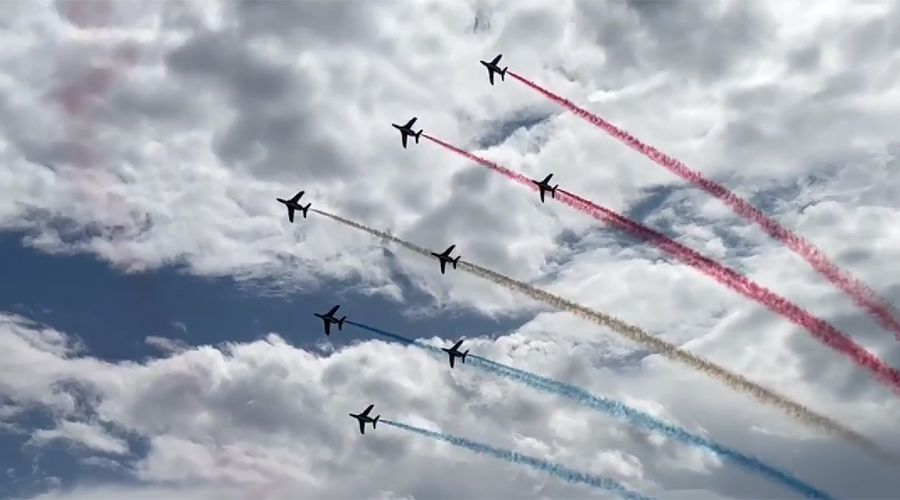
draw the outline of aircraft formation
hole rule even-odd
[[[424,138],[524,185],[537,189],[541,203],[545,203],[547,193],[559,202],[571,206],[604,222],[616,222],[619,227],[640,238],[653,240],[654,237],[663,242],[657,246],[711,276],[718,281],[763,304],[795,322],[804,326],[815,335],[830,325],[817,320],[824,325],[820,328],[819,322],[808,327],[803,314],[809,314],[799,308],[790,309],[791,304],[782,307],[784,300],[776,302],[764,293],[755,291],[744,293],[748,288],[743,286],[744,277],[733,274],[717,274],[718,268],[697,265],[693,259],[698,253],[669,240],[650,229],[626,219],[622,222],[618,222],[621,216],[603,207],[584,200],[566,190],[562,191],[557,199],[558,184],[551,184],[554,174],[550,173],[542,179],[529,179],[516,172],[426,134]],[[766,403],[775,404],[782,408],[791,408],[791,414],[805,423],[827,428],[830,432],[838,434],[875,453],[883,455],[876,445],[871,445],[865,438],[843,428],[839,425],[817,415],[803,406],[781,396],[769,393],[766,389],[748,381],[740,380],[724,370],[690,354],[683,354],[676,346],[666,346],[666,354],[724,382],[732,388],[751,394]],[[721,198],[719,189],[705,188],[708,182],[702,183],[695,181],[692,173],[687,167],[668,157],[604,120],[576,106],[566,99],[547,90],[514,72],[510,72],[512,78],[540,92],[550,99],[562,105],[657,162],[657,163],[699,185],[709,192]],[[457,244],[451,244],[442,252],[426,250],[393,237],[388,234],[319,210],[312,210],[350,226],[405,245],[426,256],[430,255],[437,259],[441,274],[445,276],[448,262],[452,269],[457,269],[462,255],[452,256]],[[507,288],[522,291],[533,298],[555,305],[552,299],[559,298],[551,296],[545,300],[543,295],[530,293],[528,286],[502,275],[496,280],[488,276],[495,273],[468,262],[463,262],[462,270],[484,277],[504,286],[509,281],[516,285]],[[414,129],[418,117],[414,116],[404,124],[390,123],[400,134],[402,148],[407,150],[409,136],[418,144],[425,130],[421,129]],[[502,55],[498,55],[490,61],[479,61],[487,69],[489,82],[492,86],[496,83],[494,76],[500,74],[501,81],[505,81],[508,68],[499,66]],[[447,354],[450,368],[454,370],[457,358],[465,364],[469,350],[460,350],[464,340],[460,339],[451,346],[439,348]],[[330,336],[332,325],[337,324],[340,331],[347,316],[338,319],[336,314],[341,305],[336,305],[325,314],[315,313],[316,317],[322,319],[326,336]],[[300,210],[305,219],[311,204],[300,205],[299,201],[305,191],[301,191],[289,200],[276,198],[288,208],[288,218],[293,224],[295,211]],[[369,422],[374,430],[381,416],[370,417],[375,404],[369,404],[368,408],[357,414],[350,412],[349,416],[357,420],[361,434],[365,434],[365,424]],[[627,328],[623,327],[614,329],[628,338],[652,346],[658,345],[658,341],[651,342],[649,335],[635,328]],[[743,204],[734,209],[738,214],[762,224],[766,229],[776,223],[763,223],[755,219],[755,212],[744,210]],[[793,479],[780,473],[775,473],[776,479],[794,487],[799,483]],[[608,326],[615,318],[608,321],[603,313],[591,312],[599,323]],[[829,330],[816,338],[840,338],[841,332],[834,333]],[[477,366],[482,366],[484,362],[497,364],[476,355],[473,362]],[[860,353],[858,364],[864,364],[874,372],[879,367],[871,368],[867,358],[863,359]],[[823,264],[815,268],[831,280]],[[382,423],[389,426],[402,425],[385,418]],[[753,464],[751,467],[768,474],[766,467]],[[349,324],[379,332],[379,331],[351,321]],[[815,265],[825,257],[818,259],[806,258]],[[846,351],[855,356],[851,349],[835,348],[842,352]],[[396,340],[398,336],[388,333],[380,332]],[[527,374],[535,380],[541,380],[540,376]],[[900,374],[895,385],[900,389]],[[897,326],[897,333],[900,340],[900,326]],[[667,242],[673,244],[668,246],[661,244]],[[799,254],[804,255],[802,251],[794,249]],[[810,489],[815,497],[819,494]],[[588,209],[578,205],[583,203]],[[724,272],[729,270],[720,266]],[[427,349],[438,350],[429,346]],[[825,342],[831,346],[838,345]],[[717,272],[711,274],[710,269]],[[779,233],[772,236],[778,237]],[[695,444],[694,440],[688,441]],[[746,463],[751,463],[741,458]]]
[[[305,219],[312,204],[301,205],[299,201],[306,192],[302,190],[289,199],[276,198],[276,200],[287,207],[289,221],[293,224],[295,211],[300,211]],[[414,116],[404,124],[390,124],[401,133],[401,144],[403,148],[407,148],[409,136],[413,138],[418,145],[423,129],[415,131],[413,127],[418,118]],[[346,315],[338,319],[335,315],[340,307],[340,303],[324,313],[313,313],[323,321],[324,332],[326,336],[331,336],[331,325],[337,325],[338,331],[342,330]],[[462,255],[450,256],[456,245],[452,244],[442,252],[430,252],[439,261],[441,275],[445,274],[448,262],[455,270]],[[358,421],[360,433],[364,434],[365,424],[370,423],[375,429],[380,416],[370,417],[374,404],[370,404],[365,410],[358,414],[349,413],[350,416]],[[479,61],[487,68],[490,85],[494,85],[494,75],[499,74],[503,82],[508,66],[501,69],[498,64],[503,54],[499,54],[490,61]],[[551,196],[555,198],[558,184],[551,186],[550,181],[553,176],[552,172],[542,180],[532,179],[531,182],[538,186],[541,203],[545,202],[545,193],[549,192]],[[463,364],[470,350],[460,351],[463,340],[459,340],[449,348],[442,348],[448,355],[451,369],[455,367],[455,361],[458,357]]]

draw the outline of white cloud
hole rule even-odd
[[[175,339],[157,336],[149,336],[144,339],[146,344],[156,348],[164,353],[175,353],[183,351],[188,347],[187,343],[179,339]]]
[[[541,204],[529,193],[426,143],[402,150],[391,124],[415,115],[428,132],[469,148],[526,118],[549,117],[483,153],[531,177],[553,172],[563,186],[617,210],[632,213],[831,320],[895,366],[900,365],[897,343],[797,258],[696,189],[681,187],[677,178],[510,80],[491,87],[478,60],[501,52],[511,68],[586,106],[748,197],[895,302],[900,302],[900,281],[884,267],[898,260],[895,122],[900,102],[895,4],[824,2],[800,9],[785,2],[531,2],[413,3],[381,2],[85,3],[81,10],[46,1],[9,3],[0,49],[0,227],[28,230],[27,243],[48,251],[89,252],[127,270],[139,270],[180,262],[196,274],[236,276],[276,292],[345,280],[366,291],[402,300],[404,290],[392,280],[398,272],[434,298],[435,308],[467,307],[489,315],[536,310],[534,305],[460,273],[440,277],[434,263],[380,249],[376,242],[314,216],[290,226],[275,198],[303,189],[314,204],[437,249],[456,242],[464,257],[612,313],[848,423],[898,450],[900,435],[887,423],[900,418],[895,396],[800,330],[697,273],[553,203]],[[7,423],[26,405],[48,406],[61,421],[80,422],[79,397],[60,381],[78,380],[95,389],[102,418],[151,438],[151,451],[136,470],[155,494],[226,495],[218,481],[324,491],[320,477],[356,475],[333,494],[522,496],[520,484],[480,461],[449,450],[433,463],[417,458],[435,445],[380,436],[360,442],[382,464],[367,471],[348,458],[360,443],[325,426],[324,415],[374,393],[406,410],[496,441],[513,446],[505,419],[520,409],[533,416],[516,425],[567,461],[658,486],[670,495],[766,495],[757,478],[734,477],[707,456],[612,426],[581,440],[573,414],[549,411],[547,400],[523,391],[509,406],[506,387],[476,377],[431,369],[420,355],[375,343],[313,354],[293,349],[274,338],[222,352],[208,347],[173,351],[170,357],[137,364],[113,364],[85,357],[76,339],[8,315],[0,325],[5,358],[0,364],[0,386],[16,405],[0,412]],[[563,313],[540,313],[519,331],[478,346],[497,358],[606,392],[796,468],[799,474],[848,497],[887,495],[883,471],[845,446],[806,432],[780,416],[652,355],[633,365],[634,349]],[[392,456],[418,476],[382,484]],[[410,363],[373,372],[378,353],[401,356]],[[469,489],[449,490],[447,471],[470,474]],[[570,497],[578,492],[549,480],[540,494]],[[475,400],[436,401],[453,390]],[[363,379],[347,368],[365,360]],[[184,491],[157,485],[183,479]],[[551,418],[573,427],[546,429]],[[116,496],[116,488],[83,493]],[[309,441],[288,449],[284,438]]]
[[[91,450],[113,454],[124,454],[128,452],[128,444],[123,440],[112,436],[96,423],[90,424],[66,420],[60,422],[55,429],[40,429],[33,433],[29,444],[42,445],[55,440],[62,440],[83,446]]]
[[[60,369],[58,376],[42,379],[46,391],[64,377],[72,399],[86,391],[93,395],[78,408],[59,408],[56,429],[32,431],[34,445],[60,438],[105,456],[83,457],[89,464],[126,471],[138,480],[127,494],[158,498],[177,485],[177,496],[284,496],[300,490],[314,497],[359,497],[378,491],[417,496],[454,492],[459,497],[581,497],[589,492],[545,475],[382,426],[360,437],[353,421],[341,416],[375,402],[378,415],[533,454],[625,483],[642,492],[668,497],[687,487],[730,497],[785,496],[785,490],[706,452],[592,412],[563,400],[462,366],[455,370],[420,349],[375,341],[360,342],[323,356],[291,347],[275,334],[253,343],[191,348],[159,360],[107,363],[82,355],[72,358],[49,353]],[[756,422],[793,429],[791,422],[706,380],[686,380],[684,371],[643,362],[637,371],[585,367],[579,342],[547,332],[522,332],[494,339],[469,339],[469,347],[480,354],[514,353],[514,364],[562,379],[579,381],[585,387],[779,465],[834,494],[851,494],[832,464],[838,463],[870,482],[859,496],[884,495],[891,487],[892,471],[839,442],[800,434],[761,432],[753,428]],[[135,458],[116,460],[115,455],[128,452],[128,444],[103,429],[109,428],[143,438],[148,450]],[[84,485],[50,497],[105,496],[120,487]],[[893,441],[890,413],[881,413],[870,430]],[[0,342],[7,345],[10,321],[0,329]],[[33,356],[43,352],[39,346],[29,346]],[[896,416],[896,404],[887,408]]]

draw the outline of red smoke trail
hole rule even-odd
[[[602,222],[609,224],[653,245],[706,274],[735,291],[765,306],[811,332],[815,338],[852,359],[857,364],[871,372],[876,378],[890,387],[900,395],[900,371],[886,364],[854,342],[842,332],[827,322],[814,316],[789,300],[754,282],[741,274],[714,261],[652,229],[610,210],[559,188],[555,199]],[[533,190],[539,189],[528,177],[423,133],[424,137],[447,149],[496,172]]]
[[[811,243],[767,216],[761,211],[720,184],[706,178],[677,160],[648,145],[607,121],[515,73],[507,71],[512,77],[542,94],[549,99],[566,108],[573,113],[591,123],[665,168],[721,200],[737,214],[758,224],[772,237],[781,242],[809,263],[813,268],[845,293],[860,307],[866,311],[886,329],[890,331],[900,340],[900,322],[895,316],[891,305],[879,298],[872,289],[830,261],[825,254]]]

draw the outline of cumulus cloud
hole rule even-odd
[[[900,299],[900,281],[883,267],[899,259],[895,173],[900,159],[894,123],[898,108],[897,4],[833,2],[800,7],[784,2],[417,2],[42,2],[11,2],[0,39],[0,228],[25,230],[25,244],[50,252],[83,252],[132,273],[176,263],[199,275],[230,275],[276,293],[343,282],[402,301],[408,290],[396,284],[396,276],[433,297],[436,307],[463,307],[489,315],[537,311],[535,306],[465,275],[439,276],[433,263],[402,254],[314,216],[291,225],[274,199],[305,189],[312,203],[438,250],[454,242],[466,258],[616,315],[846,422],[898,450],[900,437],[888,423],[900,417],[895,397],[788,323],[638,244],[424,143],[402,150],[391,124],[415,115],[428,132],[537,178],[552,172],[566,188],[633,216],[738,269],[838,325],[894,366],[900,366],[898,344],[801,261],[700,192],[510,80],[491,87],[478,60],[500,52],[513,69],[591,109],[735,190],[811,240],[894,303]],[[562,461],[674,496],[778,496],[782,494],[678,446],[557,408],[548,398],[433,366],[420,354],[377,342],[348,347],[325,345],[316,354],[291,348],[277,337],[225,348],[191,347],[154,336],[146,341],[169,352],[167,358],[114,364],[87,356],[77,338],[8,314],[0,324],[5,356],[0,364],[4,425],[31,405],[50,409],[57,422],[40,437],[82,442],[87,449],[113,451],[116,438],[95,425],[110,422],[148,438],[151,450],[132,467],[150,495],[231,496],[221,481],[285,495],[302,489],[321,495],[581,496],[586,492],[477,460],[431,443],[380,432],[364,440],[330,426],[330,417],[374,396],[415,423],[458,429],[503,446],[526,445],[509,432],[509,422]],[[542,311],[518,331],[478,346],[500,360],[611,393],[728,442],[789,463],[800,476],[839,495],[887,496],[885,471],[843,446],[797,428],[783,418],[566,315]],[[73,496],[121,496],[119,487],[82,487]],[[354,478],[328,490],[324,478]],[[461,486],[446,480],[455,473],[472,479]],[[521,477],[542,487],[522,492]]]
[[[157,336],[149,336],[144,339],[146,344],[155,348],[164,353],[175,353],[183,351],[188,347],[187,343],[179,339],[175,339]]]
[[[193,347],[165,358],[133,362],[106,363],[86,355],[70,357],[46,351],[47,346],[29,345],[32,355],[48,355],[59,368],[58,375],[41,379],[45,392],[68,379],[62,389],[82,405],[57,408],[57,427],[32,431],[32,445],[60,438],[80,447],[88,464],[125,471],[139,481],[126,492],[150,498],[170,494],[206,497],[282,496],[303,490],[304,496],[336,498],[368,496],[370,490],[417,496],[583,497],[589,490],[382,426],[360,437],[353,421],[339,417],[375,402],[377,413],[389,418],[514,449],[624,482],[637,490],[666,497],[700,486],[705,496],[748,497],[784,497],[785,491],[705,452],[641,430],[559,399],[462,366],[455,370],[423,350],[374,340],[343,347],[324,356],[290,346],[276,334],[251,343]],[[840,477],[833,477],[812,457],[829,449],[830,460],[864,472],[866,488],[851,490],[862,496],[883,495],[890,487],[891,471],[840,443],[813,436],[805,439],[791,432],[777,433],[755,431],[752,422],[769,421],[789,430],[794,426],[707,381],[686,379],[683,373],[647,362],[638,371],[594,368],[584,355],[595,351],[547,332],[523,331],[493,339],[469,338],[472,350],[555,378],[581,380],[584,386],[698,433],[743,446],[823,488],[849,493]],[[50,497],[108,496],[122,487],[77,485],[72,491],[49,493]],[[138,436],[147,448],[135,456],[123,456],[130,448],[119,435]],[[0,341],[7,345],[11,322],[0,328]],[[17,335],[40,332],[19,327]],[[27,403],[24,395],[11,403]]]
[[[66,420],[59,423],[55,429],[42,429],[34,432],[28,444],[41,445],[56,440],[62,440],[86,447],[91,450],[113,454],[122,454],[127,453],[128,447],[126,442],[109,434],[96,424],[91,424]]]

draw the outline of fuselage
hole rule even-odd
[[[289,207],[291,207],[296,209],[300,209],[304,208],[300,204],[296,202],[292,202],[291,200],[287,200],[279,198],[276,198],[277,201]]]
[[[393,128],[394,127],[403,133],[407,135],[413,135],[415,134],[411,128],[402,126],[396,124],[392,124]]]
[[[324,315],[316,313],[315,314],[316,316],[320,318],[329,323],[335,324],[341,322],[333,316]]]
[[[480,61],[483,65],[489,69],[493,70],[494,71],[499,72],[502,70],[498,66],[490,62],[484,61],[482,61],[484,60]]]

